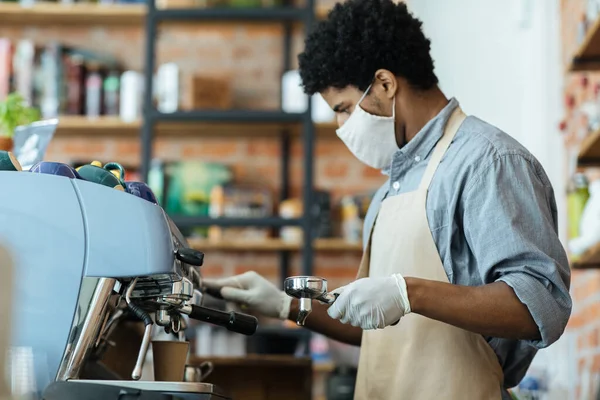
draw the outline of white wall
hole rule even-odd
[[[432,41],[432,52],[442,89],[449,96],[456,96],[467,114],[475,115],[497,126],[518,140],[540,159],[553,182],[563,210],[564,178],[562,174],[561,144],[558,129],[559,122],[563,114],[561,108],[562,75],[559,54],[559,19],[558,0],[408,0],[409,9],[423,21],[426,34]]]
[[[475,115],[502,129],[526,146],[541,162],[553,183],[559,206],[561,238],[565,239],[565,183],[562,142],[559,133],[558,126],[563,114],[562,105],[562,70],[560,57],[559,0],[407,0],[409,9],[423,21],[425,33],[432,40],[432,52],[441,86],[446,95],[456,97],[467,114]],[[564,336],[558,343],[539,353],[534,366],[550,365],[548,372],[556,398],[573,398],[572,387],[575,379],[570,337]]]

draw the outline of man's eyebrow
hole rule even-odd
[[[339,103],[337,104],[332,108],[334,112],[339,112],[341,107],[343,103]]]

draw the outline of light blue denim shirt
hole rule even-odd
[[[427,215],[431,232],[450,282],[454,284],[474,286],[503,281],[513,288],[517,296],[528,308],[541,332],[541,341],[521,341],[487,337],[486,339],[497,355],[505,375],[504,387],[509,388],[519,384],[538,349],[548,346],[561,336],[569,319],[572,303],[569,292],[570,270],[566,254],[557,234],[557,213],[554,193],[548,178],[539,162],[521,145],[507,134],[475,117],[468,116],[444,156],[430,185],[427,200]],[[381,203],[386,197],[416,190],[435,146],[443,134],[446,123],[458,102],[452,98],[448,105],[408,143],[394,155],[391,167],[384,172],[390,178],[375,194],[365,220],[363,244],[367,242]]]

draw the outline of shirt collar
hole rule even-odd
[[[460,105],[455,98],[451,98],[447,105],[432,119],[426,123],[424,127],[404,146],[394,154],[394,159],[401,154],[410,157],[418,156],[424,160],[430,153],[443,135],[447,123],[452,113]],[[385,175],[389,175],[391,167],[391,165],[381,172]]]

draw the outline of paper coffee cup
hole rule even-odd
[[[189,347],[189,342],[171,341],[153,341],[152,346],[154,373],[154,377],[155,381],[183,382]]]

